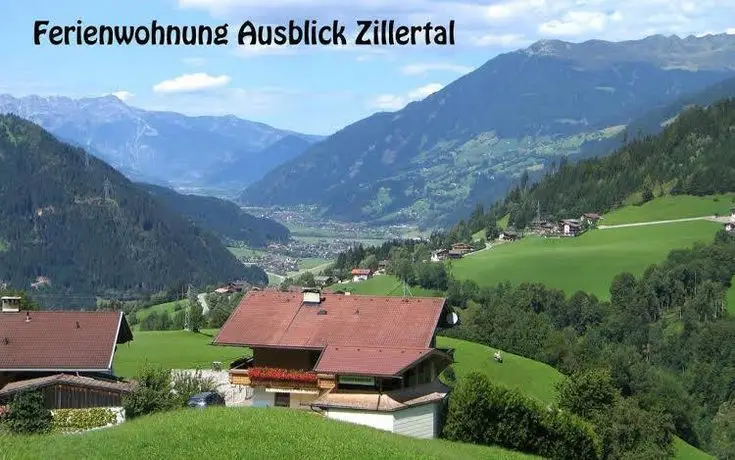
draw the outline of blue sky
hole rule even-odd
[[[8,2],[0,16],[0,46],[3,51],[0,92],[20,96],[31,94],[88,97],[114,93],[131,105],[152,110],[170,110],[193,115],[231,114],[283,128],[326,135],[377,111],[398,109],[439,89],[500,53],[524,47],[540,39],[555,38],[577,42],[592,38],[612,40],[638,39],[655,33],[680,35],[735,32],[735,3],[731,0],[400,0],[131,0],[126,2],[106,0],[30,0]],[[404,24],[446,23],[453,18],[456,22],[458,43],[452,47],[282,47],[238,48],[235,43],[238,26],[248,19],[264,25],[309,18],[325,22],[338,19],[351,26],[357,18],[395,19]],[[52,25],[74,25],[79,18],[86,25],[150,25],[153,18],[166,25],[230,24],[230,45],[225,47],[55,46],[33,44],[33,21],[42,19],[50,20]]]

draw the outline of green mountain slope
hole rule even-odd
[[[527,49],[501,55],[422,101],[412,103],[396,113],[379,113],[345,128],[307,150],[304,154],[278,167],[244,192],[241,200],[254,205],[316,204],[324,209],[328,215],[351,220],[388,221],[416,221],[432,227],[466,210],[467,202],[490,201],[501,197],[523,171],[540,171],[561,156],[580,154],[585,143],[589,146],[620,133],[626,124],[654,107],[665,105],[688,93],[697,92],[732,75],[730,62],[735,55],[735,36],[718,36],[688,39],[664,38],[672,47],[663,57],[659,38],[617,44],[540,42]],[[702,56],[705,49],[720,57],[719,61]]]
[[[14,116],[1,116],[0,121],[0,239],[3,243],[0,253],[0,279],[19,289],[31,290],[31,283],[42,282],[33,295],[46,305],[58,308],[94,305],[94,295],[118,296],[143,292],[155,292],[176,283],[186,282],[198,285],[244,278],[254,283],[264,283],[267,277],[260,268],[247,268],[240,264],[213,235],[198,228],[161,204],[108,165],[78,149],[62,143],[36,125]]]
[[[183,215],[202,228],[210,231],[224,240],[245,242],[252,247],[262,247],[271,242],[286,241],[290,238],[290,232],[286,227],[270,219],[264,218],[259,218],[245,212],[235,204],[229,201],[213,197],[180,194],[168,188],[150,184],[137,184],[150,193],[167,207]]]
[[[519,187],[511,191],[502,205],[493,208],[489,213],[500,216],[510,212],[510,222],[520,228],[525,227],[536,216],[539,204],[544,218],[575,218],[586,212],[607,212],[630,201],[631,195],[639,193],[639,201],[667,194],[704,196],[735,191],[735,134],[732,127],[735,122],[735,98],[714,104],[708,108],[694,107],[683,113],[659,135],[634,141],[610,156],[600,159],[585,160],[573,165],[563,163],[555,172],[528,189]]]

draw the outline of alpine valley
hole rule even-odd
[[[258,206],[309,204],[321,208],[326,216],[339,219],[384,223],[417,223],[426,228],[441,227],[468,214],[477,202],[491,202],[501,198],[526,171],[536,175],[560,159],[607,154],[619,146],[627,126],[636,119],[719,83],[735,74],[735,35],[720,34],[700,37],[652,36],[638,41],[612,42],[593,40],[577,44],[554,40],[538,42],[527,48],[498,56],[439,91],[394,113],[377,113],[347,127],[282,164],[243,191],[241,203]]]
[[[228,195],[261,178],[267,171],[296,156],[322,137],[280,130],[264,124],[245,120],[232,116],[209,116],[191,117],[171,112],[152,112],[129,106],[115,96],[79,99],[32,96],[17,98],[7,95],[0,95],[0,113],[11,113],[36,123],[62,140],[79,146],[103,160],[133,180],[148,182],[205,194]]]

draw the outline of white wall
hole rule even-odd
[[[393,413],[385,413],[331,408],[324,411],[328,418],[356,424],[364,425],[387,431],[393,431],[394,421]]]
[[[439,413],[437,404],[425,404],[418,406],[409,408],[395,412],[394,431],[395,433],[418,438],[433,438],[438,437],[438,415]]]
[[[252,405],[261,404],[264,402],[269,406],[275,406],[275,393],[266,392],[264,387],[255,387],[253,390],[253,397],[252,401]]]

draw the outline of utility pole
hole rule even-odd
[[[414,297],[413,296],[410,289],[408,285],[404,280],[403,282],[403,296],[404,298],[407,297],[407,292],[410,297]]]

